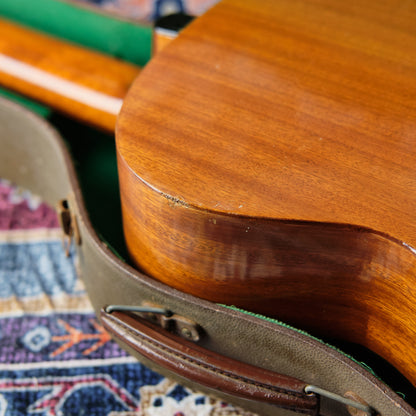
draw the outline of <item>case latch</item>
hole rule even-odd
[[[63,199],[58,202],[57,207],[58,218],[60,225],[63,232],[63,246],[67,257],[69,256],[72,239],[77,245],[81,245],[81,239],[77,221],[75,215],[70,208],[67,200]]]
[[[144,304],[143,306],[123,305],[110,305],[105,308],[105,312],[110,314],[113,312],[125,312],[136,313],[142,318],[150,321],[156,324],[170,332],[174,333],[190,341],[197,342],[200,340],[201,334],[201,327],[193,321],[180,315],[175,314],[168,310],[152,304]]]

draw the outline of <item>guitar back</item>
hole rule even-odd
[[[125,237],[132,257],[140,269],[177,289],[214,301],[272,316],[317,334],[360,343],[387,359],[416,386],[416,311],[416,223],[415,219],[416,189],[416,9],[413,3],[399,5],[389,0],[360,3],[336,1],[264,1],[260,9],[254,0],[242,2],[225,0],[189,26],[143,70],[125,99],[116,130]]]

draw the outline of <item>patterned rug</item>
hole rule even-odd
[[[19,189],[0,179],[0,416],[38,415],[43,416],[78,415],[99,416],[165,416],[252,415],[224,403],[183,387],[141,365],[113,342],[96,319],[81,282],[77,277],[77,265],[74,253],[65,258],[55,212],[30,193]]]
[[[153,21],[162,16],[174,13],[182,12],[194,16],[201,15],[220,0],[75,0],[79,2],[87,3],[92,6],[97,7],[118,15],[144,21]]]

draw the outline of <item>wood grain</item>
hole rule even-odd
[[[139,72],[139,68],[135,66],[96,52],[55,39],[35,31],[24,28],[4,20],[0,20],[0,84],[4,86],[52,107],[82,121],[108,131],[114,132],[116,119],[122,104],[123,99],[133,81]]]
[[[278,318],[319,335],[335,337],[362,344],[389,360],[416,386],[416,276],[416,143],[416,5],[411,2],[384,1],[352,2],[321,0],[270,0],[265,2],[225,0],[186,28],[180,36],[154,58],[131,87],[118,120],[116,132],[125,236],[132,256],[139,268],[176,288],[216,302],[231,304]]]

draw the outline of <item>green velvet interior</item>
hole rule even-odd
[[[294,330],[324,343],[328,346],[347,356],[352,360],[367,369],[368,371],[388,385],[408,402],[412,407],[416,407],[416,390],[413,386],[396,368],[379,356],[368,349],[360,345],[336,339],[320,339],[302,330],[293,327],[275,319],[252,313],[232,306],[222,305],[233,310],[237,310],[248,315],[255,316],[262,319]]]
[[[69,2],[58,0],[0,0],[0,15],[6,18],[58,37],[101,51],[139,65],[144,65],[151,56],[151,48],[152,26],[146,23],[139,24],[128,20],[118,19],[106,14]]]
[[[17,103],[27,108],[33,112],[45,118],[47,118],[52,114],[52,110],[48,107],[27,98],[21,95],[5,89],[0,87],[0,94],[1,96]]]

